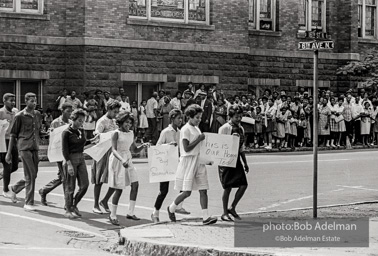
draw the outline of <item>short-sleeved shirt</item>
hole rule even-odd
[[[156,99],[152,97],[153,98],[151,98],[147,101],[146,110],[146,114],[147,118],[154,118],[156,117],[154,111],[155,110],[158,108],[158,103]]]
[[[66,103],[70,103],[72,106],[73,110],[78,109],[76,108],[81,108],[83,106],[81,102],[78,98],[72,99],[69,95],[66,100]]]
[[[33,114],[27,113],[25,109],[16,114],[11,130],[10,136],[16,138],[18,141],[17,145],[19,151],[32,151],[39,150],[40,133],[42,125],[42,118],[41,113],[35,110]]]
[[[14,121],[15,115],[17,114],[17,110],[14,108],[13,107],[12,111],[8,111],[5,106],[4,107],[0,109],[0,120],[6,120],[10,123],[5,135],[5,139],[9,141],[11,129]]]
[[[71,122],[71,121],[70,119],[68,123],[67,123],[63,121],[62,116],[59,117],[53,120],[50,127],[53,129],[63,126],[67,124],[70,124]]]
[[[166,144],[174,142],[179,143],[180,135],[180,131],[178,128],[177,131],[171,126],[173,125],[170,125],[164,129],[161,133],[158,141],[157,144],[158,145]]]
[[[185,139],[189,141],[189,143],[191,143],[198,138],[201,133],[200,129],[196,126],[193,126],[188,123],[181,128],[180,135],[180,150],[181,156],[185,156],[198,155],[200,151],[200,144],[198,144],[195,148],[188,152],[185,152],[183,145],[183,140]]]
[[[111,119],[106,116],[108,115],[104,115],[97,121],[96,125],[95,134],[104,133],[116,130],[118,128],[116,123],[114,119]]]

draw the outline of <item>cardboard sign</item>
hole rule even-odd
[[[7,152],[6,142],[5,135],[10,124],[7,120],[0,120],[0,153],[4,153]]]
[[[112,143],[111,138],[114,132],[113,130],[112,132],[102,133],[100,135],[99,143],[94,146],[87,149],[84,152],[97,162],[101,160],[103,156],[107,153],[112,146]]]
[[[48,149],[48,158],[50,162],[60,162],[64,160],[62,148],[62,132],[68,128],[69,124],[62,126],[54,129],[50,134],[49,144]]]
[[[149,171],[150,183],[159,182],[171,181],[175,180],[176,172],[178,165],[179,161],[178,152],[178,146],[168,145],[160,145],[158,146],[152,146],[148,148],[148,155]]]
[[[200,149],[200,157],[202,161],[205,159],[208,161],[213,161],[215,165],[231,167],[236,167],[237,160],[239,147],[239,137],[231,135],[225,135],[210,133],[204,133],[206,138],[201,142]]]

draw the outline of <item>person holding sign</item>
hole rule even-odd
[[[238,136],[240,139],[238,157],[237,161],[236,168],[220,166],[218,167],[219,171],[220,180],[224,191],[222,198],[223,206],[223,213],[221,217],[222,221],[233,221],[229,215],[230,214],[236,219],[241,220],[240,216],[236,212],[236,206],[243,196],[248,186],[246,175],[249,171],[249,169],[245,154],[243,150],[243,146],[245,138],[244,131],[243,127],[240,124],[242,117],[243,113],[243,109],[239,106],[232,106],[229,110],[230,121],[222,126],[219,130],[219,134],[231,135]],[[231,208],[228,208],[228,204],[230,195],[232,188],[238,188],[233,203],[231,204]]]
[[[85,133],[82,127],[87,113],[81,109],[77,109],[72,114],[72,123],[62,134],[62,149],[64,158],[62,171],[65,200],[65,206],[66,212],[64,216],[70,219],[81,217],[81,215],[77,207],[78,204],[84,196],[88,188],[89,184],[88,174],[83,152],[84,152],[84,147],[86,143],[86,138]],[[74,195],[76,179],[78,181],[79,189],[75,196]]]
[[[47,206],[47,202],[46,198],[47,194],[62,184],[63,170],[62,162],[57,162],[58,167],[58,171],[57,178],[51,181],[38,191],[41,197],[41,204]],[[62,115],[51,122],[50,132],[57,128],[71,123],[70,119],[73,109],[72,105],[71,104],[66,102],[61,106],[62,114]]]
[[[203,214],[203,225],[209,225],[217,222],[217,218],[209,216],[208,211],[208,200],[207,191],[209,188],[206,166],[200,162],[200,142],[205,139],[205,135],[201,133],[200,129],[198,127],[201,121],[203,110],[198,104],[192,104],[185,111],[185,115],[190,119],[182,128],[180,132],[180,152],[181,156],[176,175],[175,189],[182,191],[167,209],[170,220],[176,222],[175,211],[178,205],[191,195],[192,190],[199,190],[200,196],[200,202]]]
[[[109,159],[109,174],[108,183],[109,187],[115,191],[112,201],[111,211],[109,219],[112,224],[119,226],[119,222],[117,218],[117,209],[119,200],[123,190],[127,187],[131,185],[129,209],[129,212],[126,217],[127,219],[136,220],[141,220],[134,215],[134,211],[137,197],[139,184],[136,169],[132,162],[132,156],[130,148],[134,148],[136,152],[140,152],[143,148],[147,148],[149,144],[145,143],[137,147],[134,140],[134,134],[133,130],[134,120],[133,115],[128,112],[124,111],[117,116],[117,123],[119,127],[112,136],[112,152]]]
[[[171,124],[161,132],[157,145],[162,145],[164,144],[178,146],[180,135],[180,131],[179,127],[181,126],[182,122],[182,114],[181,110],[174,109],[169,112],[169,117]],[[160,222],[159,217],[159,212],[163,203],[163,202],[167,195],[169,190],[169,181],[164,182],[160,182],[160,191],[155,203],[154,210],[151,216],[152,222],[156,223]],[[176,213],[187,214],[191,214],[188,212],[183,208],[181,203],[175,210]]]
[[[15,203],[17,202],[17,198],[16,198],[14,193],[11,193],[8,187],[10,183],[11,175],[14,172],[18,170],[19,154],[16,146],[14,143],[12,150],[12,158],[10,163],[8,164],[5,160],[6,155],[6,151],[0,153],[0,161],[3,165],[3,196],[6,198],[10,198]],[[0,121],[8,122],[8,127],[5,133],[5,137],[1,138],[5,144],[5,148],[7,149],[9,145],[10,139],[10,133],[13,122],[16,114],[15,107],[15,94],[5,93],[3,99],[4,107],[0,109]]]
[[[99,206],[101,205],[107,213],[110,213],[110,210],[108,206],[108,202],[110,198],[114,192],[114,188],[109,188],[107,193],[103,200],[99,204],[99,200],[102,184],[108,182],[108,163],[109,157],[111,153],[111,148],[98,162],[94,161],[92,167],[92,184],[94,184],[94,205],[93,212],[97,214],[103,214]],[[107,113],[98,120],[96,124],[95,135],[100,135],[98,134],[114,131],[117,129],[117,125],[115,119],[119,112],[121,105],[117,100],[110,102],[107,106]]]

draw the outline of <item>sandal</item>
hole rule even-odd
[[[120,225],[118,219],[112,219],[109,215],[108,219],[109,217],[109,221],[112,222],[110,223],[116,226],[119,226]]]
[[[222,214],[221,219],[223,221],[229,222],[233,222],[232,218],[227,214]]]

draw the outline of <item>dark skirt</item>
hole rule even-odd
[[[91,172],[92,173],[91,180],[92,184],[96,184],[96,185],[104,183],[108,183],[108,178],[109,158],[112,151],[112,149],[110,149],[103,157],[100,161],[96,162],[97,161],[93,161]]]
[[[266,132],[275,132],[276,130],[276,125],[275,121],[271,120],[267,120],[267,123]]]
[[[220,180],[223,188],[225,189],[228,188],[237,188],[244,185],[248,185],[247,179],[246,176],[243,165],[242,164],[240,158],[240,154],[239,154],[236,166],[236,168],[226,167],[219,166],[218,168]]]

